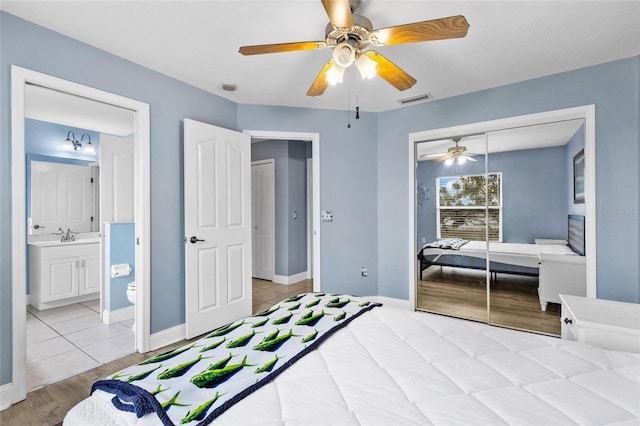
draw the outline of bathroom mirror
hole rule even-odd
[[[106,135],[117,135],[123,137],[133,134],[133,112],[28,83],[25,89],[25,134],[27,209],[27,231],[28,235],[58,234],[70,228],[74,233],[100,232],[100,181],[99,177],[101,141]]]

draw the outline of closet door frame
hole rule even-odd
[[[592,171],[585,174],[585,216],[595,219],[587,221],[585,232],[585,247],[588,254],[586,259],[587,297],[596,299],[596,195],[595,186],[596,182],[595,173],[595,105],[588,105],[500,119],[456,126],[410,133],[408,139],[409,144],[408,155],[408,199],[409,203],[408,238],[408,251],[409,305],[412,310],[416,310],[417,302],[417,287],[416,283],[419,267],[416,258],[417,237],[416,232],[416,161],[415,148],[416,144],[431,140],[444,139],[459,135],[482,133],[568,120],[583,119],[585,131],[585,170]]]

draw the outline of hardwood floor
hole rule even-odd
[[[498,276],[498,281],[492,284],[489,300],[491,310],[487,312],[487,297],[485,272],[465,269],[442,267],[442,273],[439,267],[431,267],[423,272],[422,280],[417,284],[417,309],[484,322],[495,325],[540,333],[556,335],[560,335],[560,304],[549,303],[546,312],[541,311],[537,291],[537,278],[502,274]]]
[[[105,364],[83,373],[50,385],[29,393],[25,400],[8,408],[0,413],[0,425],[5,426],[50,426],[60,423],[69,409],[88,396],[92,383],[129,366],[142,361],[147,358],[181,346],[189,342],[185,340],[157,350],[144,354],[135,353]],[[290,296],[312,291],[313,285],[312,279],[290,285],[273,284],[272,282],[253,279],[253,313],[257,313]]]

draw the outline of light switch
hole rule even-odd
[[[324,222],[333,222],[333,212],[331,211],[321,211],[321,221]]]

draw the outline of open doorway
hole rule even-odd
[[[135,344],[139,353],[148,350],[149,332],[149,296],[148,292],[149,264],[148,248],[149,220],[149,105],[16,66],[12,66],[12,145],[12,247],[14,255],[12,259],[12,386],[11,391],[13,404],[25,398],[27,389],[26,358],[27,333],[26,286],[28,273],[27,262],[27,187],[25,131],[28,119],[25,115],[29,88],[47,88],[49,94],[58,93],[70,96],[82,101],[91,100],[102,106],[106,105],[123,109],[132,114],[134,158],[133,163],[135,179],[135,191],[135,206],[133,210],[136,244],[134,248],[137,287],[135,313],[137,318]],[[63,282],[95,283],[95,276],[100,277],[98,254],[91,257],[79,256],[61,267],[47,268],[68,276]],[[89,144],[89,134],[82,133],[93,125],[77,127],[59,120],[51,120],[70,129],[61,142],[79,150]],[[76,238],[71,229],[55,237],[71,242]],[[95,292],[95,288],[84,287],[86,297]],[[94,302],[92,310],[102,311],[98,304]],[[36,224],[32,222],[29,228],[34,229]],[[72,250],[71,246],[66,246],[63,250]],[[92,228],[89,232],[101,233]],[[78,130],[78,134],[72,131],[72,127]],[[45,231],[39,226],[39,231]]]
[[[252,136],[252,171],[253,223],[254,276],[258,278],[254,280],[254,310],[264,307],[281,295],[294,291],[319,291],[321,287],[320,279],[319,189],[319,135],[312,133],[257,131],[244,131]]]
[[[131,300],[135,300],[135,229],[133,184],[135,180],[133,155],[135,134],[133,111],[27,83],[25,102],[26,199],[27,259],[27,390],[31,391],[135,351],[135,309]],[[113,267],[121,268],[112,274]]]

